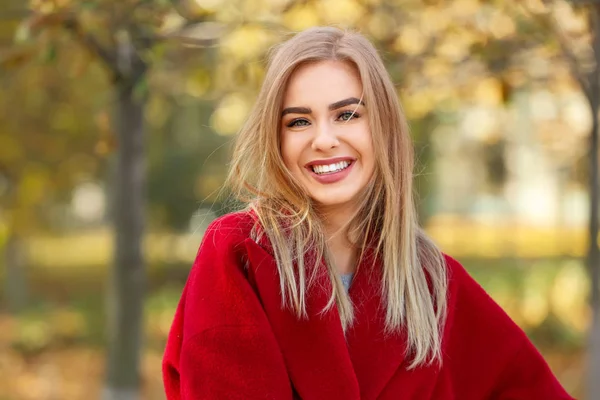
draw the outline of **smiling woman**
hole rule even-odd
[[[168,399],[505,399],[570,399],[526,335],[466,272],[457,261],[442,253],[419,227],[412,197],[413,150],[407,125],[393,85],[373,45],[361,35],[332,28],[312,28],[297,35],[274,49],[256,105],[238,136],[228,182],[238,199],[247,203],[245,210],[219,218],[207,230],[175,315],[164,357],[164,380]]]

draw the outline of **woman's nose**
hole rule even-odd
[[[335,133],[334,128],[329,125],[330,124],[319,124],[315,132],[315,136],[312,142],[312,149],[316,151],[326,151],[339,146],[339,141]]]

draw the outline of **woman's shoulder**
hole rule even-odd
[[[459,261],[447,254],[443,253],[446,267],[446,273],[448,281],[448,290],[450,306],[453,306],[456,301],[467,304],[471,307],[480,307],[487,310],[491,307],[500,311],[501,309],[480,284],[476,281]]]
[[[448,280],[448,288],[451,296],[484,297],[493,302],[491,298],[483,288],[471,275],[463,265],[455,258],[447,254],[442,253],[445,261],[446,273]]]
[[[447,268],[448,284],[448,328],[454,331],[472,330],[490,339],[494,337],[502,338],[505,343],[512,342],[513,346],[518,346],[527,340],[525,334],[502,308],[469,273],[458,260],[444,253]]]
[[[272,246],[268,236],[264,232],[258,216],[254,210],[244,210],[223,215],[212,221],[205,230],[204,235],[196,256],[196,262],[207,257],[212,258],[216,257],[232,259],[231,257],[235,258],[239,263],[246,265],[247,259],[248,248],[254,249],[259,248],[272,257],[274,257]]]
[[[488,388],[499,398],[520,398],[571,399],[554,376],[547,363],[526,334],[492,298],[476,280],[472,278],[460,262],[445,254],[448,279],[448,316],[445,328],[445,362],[453,375],[457,386],[475,393],[473,382],[477,382],[482,390]]]
[[[223,215],[213,220],[208,226],[205,231],[201,247],[208,246],[234,246],[242,243],[251,236],[252,229],[257,221],[252,211],[242,211],[234,212]]]
[[[460,279],[465,277],[465,274],[469,275],[462,264],[455,258],[447,254],[442,252],[443,257],[445,261],[446,266],[448,275],[451,277],[456,274],[458,274],[458,278]]]

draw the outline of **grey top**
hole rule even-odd
[[[350,286],[353,278],[354,273],[351,273],[347,274],[343,274],[340,276],[343,284],[345,288],[346,292],[348,292]]]

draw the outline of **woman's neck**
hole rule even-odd
[[[355,246],[349,238],[348,231],[348,223],[351,217],[351,214],[338,212],[334,213],[330,212],[323,215],[323,226],[324,226],[328,249],[337,270],[341,274],[346,274],[355,272],[356,268],[357,250]]]

